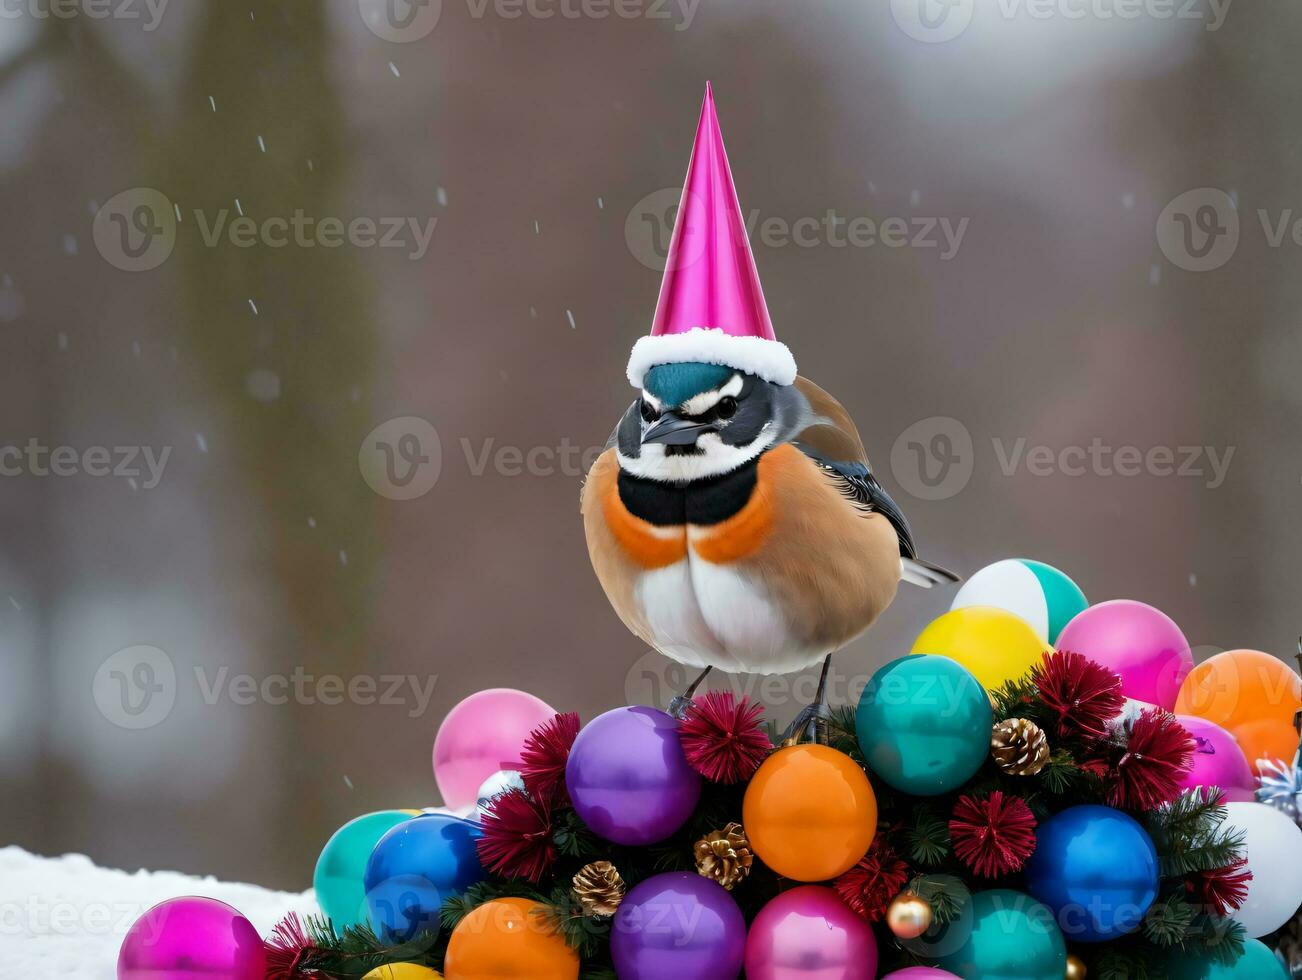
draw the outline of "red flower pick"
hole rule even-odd
[[[834,880],[833,887],[843,902],[859,916],[871,922],[881,921],[892,900],[902,891],[909,879],[909,868],[886,840],[879,835],[873,842],[865,856],[853,867]]]
[[[1225,866],[1195,873],[1187,880],[1187,886],[1197,900],[1221,917],[1226,917],[1241,907],[1248,895],[1248,884],[1253,878],[1252,872],[1247,869],[1247,857],[1239,858]]]
[[[475,842],[478,856],[485,869],[506,878],[523,878],[539,885],[559,856],[554,840],[550,809],[519,788],[509,790],[494,797],[481,819],[482,836]]]
[[[1125,748],[1115,766],[1116,780],[1109,794],[1108,802],[1113,806],[1147,812],[1179,796],[1182,778],[1191,769],[1195,744],[1192,737],[1173,715],[1160,709],[1151,709],[1142,712],[1128,727]]]
[[[993,878],[1020,870],[1035,849],[1036,839],[1034,832],[1037,823],[1028,805],[1020,798],[995,790],[986,797],[961,796],[955,805],[949,827],[955,853],[978,876]]]
[[[578,713],[565,713],[557,715],[529,734],[522,751],[521,775],[527,791],[537,800],[554,800],[565,804],[569,802],[565,784],[565,771],[569,753],[580,729],[580,719]]]
[[[763,708],[743,696],[737,701],[732,692],[709,692],[694,699],[688,710],[687,718],[679,725],[679,738],[688,764],[706,779],[720,783],[738,783],[749,779],[772,750],[772,746],[761,724]]]
[[[1119,715],[1125,704],[1125,698],[1121,691],[1121,679],[1117,674],[1079,654],[1066,650],[1045,654],[1041,665],[1036,668],[1034,678],[1042,700],[1057,716],[1057,735],[1074,733],[1096,741],[1107,737],[1109,723]]]

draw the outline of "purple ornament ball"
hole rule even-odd
[[[229,905],[204,897],[183,897],[166,901],[152,908],[137,920],[124,939],[119,955],[117,970],[118,980],[263,980],[266,972],[266,959],[261,937],[250,921]]]
[[[878,953],[871,927],[844,904],[832,889],[824,886],[807,885],[785,891],[767,903],[752,922],[746,944],[745,965],[747,980],[871,980],[876,976]]]
[[[629,891],[619,906],[611,930],[611,954],[619,980],[735,980],[742,967],[746,943],[746,926],[742,913],[729,893],[716,883],[692,872],[670,872],[648,878]]]
[[[880,980],[961,980],[958,976],[947,971],[932,967],[920,966],[906,968],[884,975]]]
[[[631,846],[641,846],[663,841],[679,829],[693,813],[699,799],[702,779],[687,763],[679,741],[677,722],[667,713],[650,707],[623,707],[601,714],[579,732],[569,756],[566,769],[566,786],[577,814],[594,833],[608,841]]]
[[[1177,715],[1177,720],[1195,740],[1196,746],[1191,770],[1181,779],[1181,790],[1200,786],[1221,788],[1229,802],[1253,802],[1256,798],[1257,779],[1234,735],[1212,722],[1196,716]]]

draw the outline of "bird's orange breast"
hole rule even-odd
[[[758,552],[764,545],[774,530],[778,497],[777,489],[791,467],[800,465],[804,458],[799,450],[787,443],[761,455],[758,461],[755,486],[747,503],[737,512],[723,521],[713,525],[693,527],[689,537],[693,552],[704,560],[716,564],[724,564],[742,560]]]
[[[635,563],[646,569],[662,568],[683,560],[687,555],[686,530],[682,527],[659,527],[631,513],[621,499],[617,482],[613,473],[608,473],[605,480],[606,485],[599,488],[605,523],[622,550]]]

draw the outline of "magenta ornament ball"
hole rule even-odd
[[[434,775],[445,805],[453,811],[467,811],[476,805],[479,789],[488,778],[501,770],[520,770],[523,745],[531,732],[548,721],[556,714],[555,710],[540,699],[523,691],[499,688],[481,691],[464,699],[449,712],[437,733],[433,748]]]
[[[1254,802],[1257,781],[1244,753],[1233,735],[1214,723],[1199,717],[1178,714],[1177,719],[1195,740],[1192,769],[1183,777],[1180,788],[1184,790],[1199,786],[1221,788],[1229,802]]]
[[[126,935],[119,954],[117,970],[118,980],[263,980],[266,972],[266,958],[261,938],[252,923],[232,907],[216,900],[199,897],[184,897],[166,901],[152,908],[137,920]]]
[[[906,968],[884,975],[880,980],[962,980],[957,975],[941,969],[930,967],[920,966]]]
[[[1129,698],[1172,710],[1182,683],[1194,664],[1188,641],[1176,623],[1163,612],[1142,602],[1123,599],[1099,603],[1077,614],[1063,629],[1057,639],[1056,648],[1081,654],[1121,676],[1123,694]]]
[[[832,889],[824,886],[806,885],[783,892],[766,904],[753,921],[746,941],[745,966],[747,980],[872,980],[876,975],[878,956],[876,943],[870,926],[847,907]]]

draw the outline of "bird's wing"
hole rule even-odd
[[[808,403],[809,411],[799,430],[791,436],[790,441],[840,480],[844,493],[865,510],[880,514],[887,519],[895,530],[900,541],[900,553],[903,558],[916,559],[916,551],[911,530],[905,515],[873,475],[861,438],[853,421],[844,407],[829,393],[805,377],[796,377],[795,386]]]

